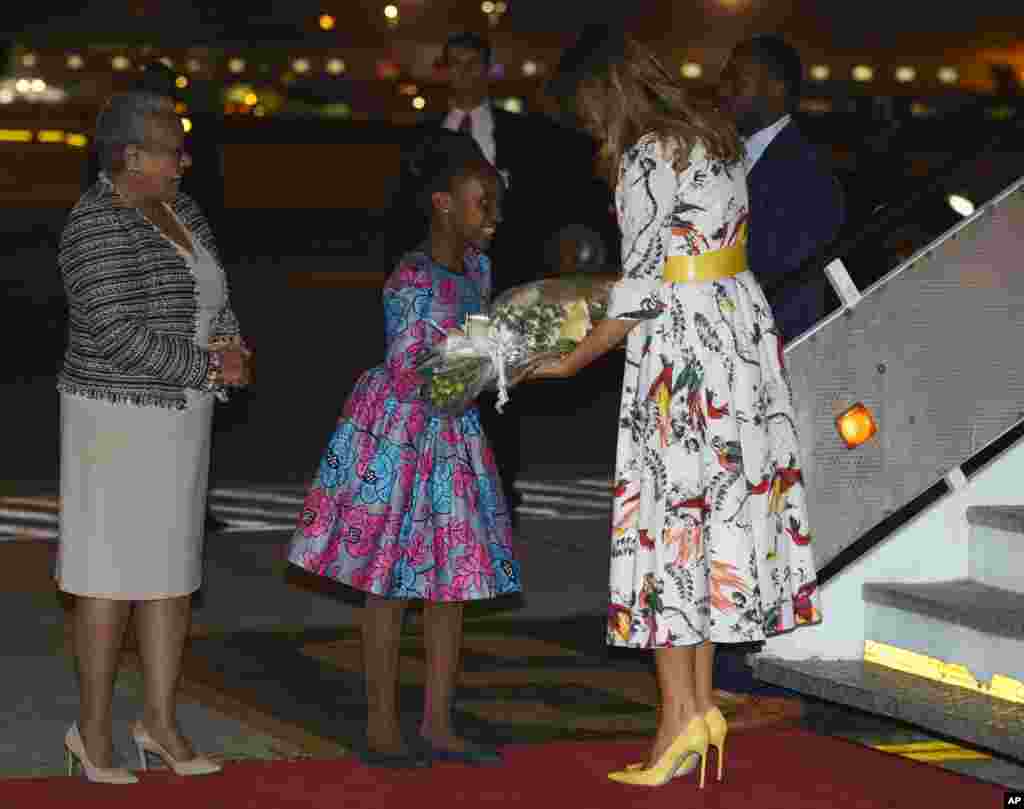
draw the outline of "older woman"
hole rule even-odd
[[[58,386],[61,393],[61,538],[57,575],[60,589],[74,595],[73,632],[81,699],[79,719],[64,738],[70,765],[78,759],[89,781],[136,783],[133,773],[112,766],[111,702],[119,656],[132,604],[145,687],[145,709],[131,731],[144,769],[151,752],[180,774],[215,773],[220,766],[197,755],[176,725],[175,696],[190,619],[190,595],[200,587],[202,534],[214,398],[225,398],[225,386],[248,384],[250,355],[239,339],[238,323],[228,304],[227,286],[208,224],[194,202],[177,190],[184,170],[190,165],[179,120],[167,98],[137,91],[112,97],[97,118],[95,138],[103,173],[73,208],[61,238],[59,261],[70,309],[68,347]]]

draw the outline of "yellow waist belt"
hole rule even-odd
[[[748,269],[747,262],[746,244],[741,242],[731,246],[691,256],[675,255],[667,258],[663,272],[663,281],[671,283],[702,282],[718,280],[734,276]]]

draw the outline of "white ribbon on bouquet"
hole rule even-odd
[[[525,339],[506,325],[494,322],[482,315],[477,322],[467,321],[466,334],[450,334],[432,319],[428,321],[431,325],[447,335],[440,348],[445,359],[453,360],[472,357],[486,357],[491,361],[497,376],[497,393],[496,410],[503,414],[503,407],[509,401],[508,388],[508,367],[525,357]]]

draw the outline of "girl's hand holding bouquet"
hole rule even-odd
[[[495,300],[489,316],[475,315],[467,319],[465,331],[449,331],[445,340],[423,356],[416,366],[424,379],[424,396],[436,407],[446,413],[460,413],[486,389],[498,389],[498,412],[508,400],[508,389],[530,375],[533,370],[571,352],[603,317],[606,311],[611,281],[583,275],[542,280],[508,290]]]

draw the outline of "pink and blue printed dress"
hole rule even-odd
[[[510,516],[490,447],[482,433],[479,412],[475,405],[457,417],[440,414],[419,394],[421,379],[412,368],[418,355],[444,339],[443,330],[460,327],[466,315],[481,312],[492,290],[489,259],[476,251],[466,252],[463,273],[452,273],[419,250],[406,255],[385,285],[383,296],[385,318],[386,362],[362,374],[346,404],[311,485],[290,550],[290,562],[308,571],[370,593],[390,598],[441,601],[473,601],[520,591],[519,567],[513,554]]]

